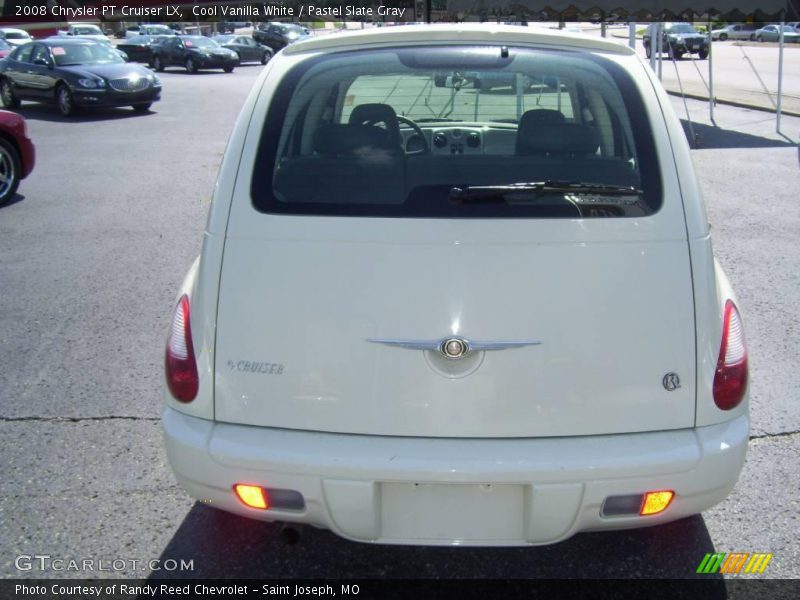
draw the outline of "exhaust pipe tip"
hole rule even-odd
[[[280,536],[286,545],[296,545],[299,541],[301,536],[302,526],[298,526],[291,524],[283,524],[280,530]]]

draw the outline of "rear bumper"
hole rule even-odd
[[[227,68],[236,67],[239,63],[238,58],[233,57],[229,58],[215,57],[211,56],[199,55],[194,58],[199,68]]]
[[[179,482],[194,498],[230,512],[256,519],[308,523],[329,529],[346,538],[367,542],[436,545],[534,545],[558,542],[580,531],[629,528],[656,525],[698,513],[723,500],[734,486],[744,461],[750,429],[747,415],[716,426],[663,432],[569,438],[513,439],[456,439],[400,438],[307,432],[218,423],[188,416],[166,407],[162,418],[168,458]],[[605,497],[666,489],[675,490],[676,497],[666,511],[656,516],[601,517],[600,510]],[[239,482],[301,492],[306,504],[302,510],[252,509],[239,502],[231,488]]]

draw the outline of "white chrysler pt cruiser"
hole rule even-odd
[[[168,458],[180,484],[195,498],[227,511],[255,519],[312,524],[356,541],[399,544],[528,545],[555,543],[581,531],[656,525],[697,513],[725,499],[739,477],[749,437],[747,352],[734,293],[713,255],[707,218],[684,133],[662,88],[634,51],[615,42],[514,27],[449,25],[409,27],[319,37],[287,47],[269,63],[244,104],[222,162],[200,256],[179,291],[166,351],[167,393],[163,421]]]

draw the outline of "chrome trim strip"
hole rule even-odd
[[[436,340],[394,339],[396,338],[366,338],[367,342],[375,343],[411,349],[427,350],[440,352],[443,343],[453,338],[448,337]],[[533,339],[513,341],[471,341],[465,338],[458,338],[464,340],[468,346],[468,351],[495,351],[528,346],[541,345],[542,341]]]
[[[520,340],[518,341],[495,341],[473,342],[468,342],[470,350],[481,351],[488,351],[503,350],[507,349],[527,346],[540,345],[544,342],[540,340]]]
[[[412,349],[427,350],[438,351],[443,340],[423,340],[401,339],[389,339],[367,338],[367,342],[377,343],[391,346],[395,346]]]

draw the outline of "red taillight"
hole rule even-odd
[[[723,410],[730,410],[739,405],[744,396],[748,379],[748,358],[741,319],[734,303],[728,299],[725,306],[723,325],[722,341],[713,386],[713,395],[716,405]]]
[[[173,397],[182,402],[190,402],[196,397],[199,383],[197,370],[193,348],[190,324],[190,308],[188,296],[183,295],[178,302],[173,313],[172,324],[166,348],[165,366],[167,385]]]

